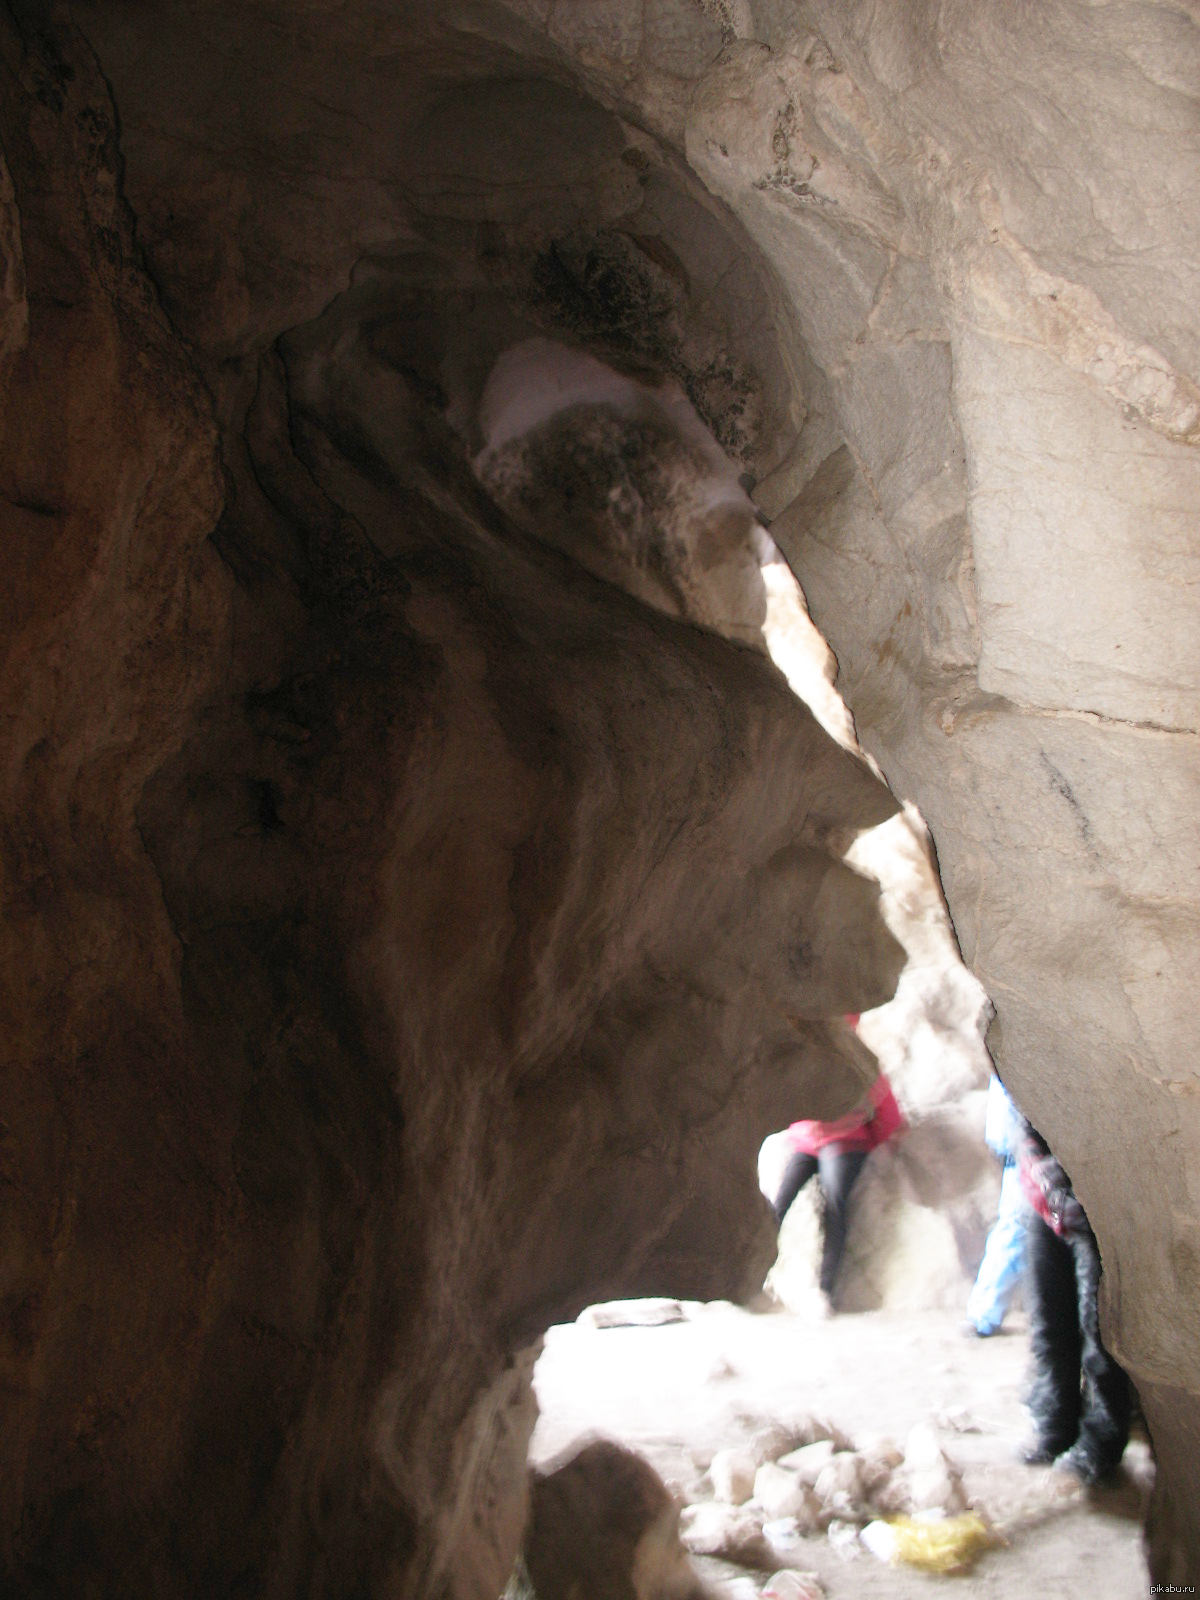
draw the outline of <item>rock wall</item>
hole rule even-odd
[[[996,1212],[1001,1168],[984,1144],[986,1086],[992,1066],[984,1040],[994,1010],[979,981],[964,967],[944,901],[928,831],[915,807],[907,803],[898,815],[858,836],[846,860],[881,884],[883,915],[907,956],[893,999],[861,1017],[857,1032],[890,1080],[909,1124],[902,1138],[875,1152],[855,1185],[852,1221],[835,1300],[844,1310],[964,1308]],[[846,748],[858,749],[852,718],[836,689],[837,662],[811,620],[802,590],[779,557],[763,565],[768,610],[762,633],[772,658],[827,730]],[[820,1185],[807,1185],[789,1209],[765,1288],[788,1308],[802,1312],[814,1308],[822,1245]],[[785,1129],[764,1140],[758,1163],[760,1188],[773,1201],[792,1150]]]
[[[475,476],[482,386],[499,351],[531,335],[529,263],[496,269],[486,228],[461,259],[459,223],[429,223],[432,244],[368,194],[307,230],[285,174],[294,161],[326,197],[352,184],[330,154],[300,157],[293,108],[252,98],[279,144],[239,180],[211,143],[152,137],[144,94],[178,117],[224,84],[230,38],[209,15],[88,20],[91,35],[13,7],[3,15],[5,198],[5,832],[2,1337],[5,1389],[0,1587],[16,1595],[497,1595],[522,1531],[532,1346],[543,1328],[598,1297],[664,1285],[695,1297],[742,1293],[764,1269],[771,1236],[752,1175],[755,1146],[798,1088],[832,1110],[852,1100],[871,1064],[839,1016],[890,994],[900,962],[872,884],[841,863],[844,841],[895,809],[885,787],[800,707],[762,653],[645,606],[507,517]],[[258,72],[278,42],[267,10],[239,16]],[[632,171],[606,118],[574,112],[606,138],[604,178]],[[358,34],[340,92],[355,100],[370,40]],[[288,99],[304,77],[300,33],[279,73]],[[399,150],[419,166],[429,151],[414,135]]]
[[[1104,1248],[1108,1336],[1138,1381],[1162,1469],[1151,1535],[1159,1581],[1196,1576],[1200,1383],[1196,1079],[1179,1000],[1196,982],[1197,423],[1195,18],[1185,4],[1051,4],[758,0],[447,0],[389,8],[235,0],[137,6],[9,0],[0,16],[0,378],[4,382],[5,982],[3,1357],[13,1420],[4,1432],[0,1575],[14,1593],[495,1593],[520,1439],[522,1353],[548,1321],[609,1293],[731,1293],[762,1257],[752,1152],[804,1097],[813,1115],[845,1106],[867,1065],[831,1018],[887,999],[899,961],[868,888],[839,859],[852,832],[889,814],[887,794],[796,705],[761,654],[704,629],[754,597],[696,572],[744,573],[745,518],[721,521],[701,562],[654,551],[644,597],[488,492],[486,385],[506,352],[548,338],[686,400],[748,482],[832,646],[862,744],[929,821],[960,945],[997,1007],[990,1043],[1011,1086],[1068,1165]],[[680,440],[661,428],[636,494],[669,483]],[[609,406],[598,453],[645,449]]]
[[[751,7],[749,38],[735,40],[694,97],[687,149],[713,189],[728,199],[789,285],[833,428],[788,478],[762,486],[773,526],[837,655],[861,740],[929,821],[962,950],[997,1006],[989,1044],[1015,1093],[1061,1154],[1096,1225],[1105,1257],[1107,1336],[1139,1383],[1163,1470],[1154,1531],[1160,1572],[1194,1570],[1200,1545],[1193,1466],[1197,1386],[1195,1228],[1196,1079],[1179,1006],[1197,976],[1194,826],[1196,626],[1189,594],[1195,560],[1196,434],[1195,214],[1166,198],[1196,167],[1195,20],[1177,8],[1062,7],[1017,21],[1006,6],[917,8],[884,20],[873,6]],[[1131,1203],[1130,1169],[1147,1175]]]
[[[997,1208],[1001,1167],[983,1142],[989,1060],[984,1041],[992,1007],[978,982],[962,965],[941,897],[921,817],[908,806],[895,817],[859,837],[848,858],[881,883],[884,917],[908,956],[892,1000],[861,1017],[858,1033],[888,1076],[909,1124],[901,1137],[874,1151],[855,1186],[847,1246],[834,1300],[841,1311],[964,1309]],[[810,1183],[792,1205],[779,1235],[778,1254],[765,1288],[788,1308],[803,1313],[813,1307],[820,1263],[822,1238],[819,1184]],[[764,1141],[758,1162],[760,1188],[773,1199],[792,1148],[783,1130]]]
[[[806,410],[798,442],[754,490],[840,663],[840,683],[864,746],[929,821],[961,949],[997,1007],[989,1044],[1014,1092],[1063,1157],[1102,1240],[1108,1338],[1137,1380],[1159,1452],[1160,1484],[1151,1530],[1157,1575],[1177,1579],[1200,1561],[1194,1465],[1200,1385],[1196,1077],[1179,998],[1194,988],[1200,961],[1196,894],[1196,545],[1198,377],[1195,208],[1178,202],[1197,172],[1197,26],[1188,6],[1060,4],[1029,14],[1000,3],[881,8],[869,0],[711,4],[705,32],[688,6],[555,8],[514,0],[511,9],[543,23],[592,88],[684,148],[691,166],[745,227],[774,276],[794,379]]]

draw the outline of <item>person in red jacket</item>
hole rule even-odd
[[[870,1151],[901,1132],[907,1125],[886,1077],[881,1072],[864,1101],[846,1116],[831,1122],[808,1120],[792,1123],[787,1130],[793,1153],[786,1165],[772,1206],[780,1226],[787,1211],[814,1173],[818,1174],[824,1201],[824,1232],[819,1287],[830,1304],[845,1247],[849,1196]]]

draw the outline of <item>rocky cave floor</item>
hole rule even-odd
[[[946,1454],[962,1469],[963,1489],[1005,1541],[984,1554],[969,1574],[949,1578],[881,1563],[860,1545],[839,1548],[820,1533],[802,1540],[790,1564],[817,1574],[828,1600],[906,1600],[942,1587],[962,1598],[1036,1595],[1042,1600],[1133,1600],[1150,1592],[1140,1533],[1154,1474],[1149,1446],[1135,1434],[1117,1481],[1089,1492],[1067,1474],[1020,1465],[1014,1455],[1027,1430],[1021,1399],[1027,1373],[1028,1341],[1024,1319],[1012,1315],[1002,1334],[986,1341],[964,1336],[962,1316],[948,1312],[876,1312],[817,1321],[778,1311],[756,1313],[719,1303],[685,1306],[686,1320],[654,1327],[594,1327],[582,1322],[550,1329],[535,1375],[540,1417],[530,1450],[533,1463],[543,1469],[588,1434],[613,1438],[642,1454],[689,1504],[713,1499],[706,1468],[717,1450],[741,1444],[774,1420],[806,1411],[825,1418],[855,1441],[870,1433],[887,1433],[902,1447],[912,1426],[931,1423]],[[694,1564],[718,1594],[742,1600],[760,1592],[769,1574],[698,1556]]]

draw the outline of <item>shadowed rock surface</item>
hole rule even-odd
[[[837,1019],[890,997],[901,958],[843,848],[895,805],[864,765],[824,735],[755,646],[754,512],[724,493],[702,540],[667,537],[691,463],[721,476],[694,429],[701,423],[746,479],[832,644],[862,744],[929,821],[959,942],[998,1010],[990,1042],[1010,1084],[1067,1164],[1104,1247],[1109,1338],[1138,1381],[1161,1461],[1152,1531],[1158,1580],[1196,1576],[1200,1386],[1196,1075],[1180,997],[1195,988],[1197,324],[1195,22],[1185,7],[1057,3],[1016,22],[1008,5],[652,1],[455,0],[401,7],[202,0],[190,6],[9,3],[0,13],[0,381],[3,385],[4,925],[2,1582],[15,1594],[495,1595],[519,1538],[530,1346],[548,1322],[616,1293],[734,1294],[763,1267],[769,1232],[753,1178],[759,1140],[794,1114],[843,1110],[871,1063]],[[586,354],[628,387],[524,427],[497,472],[485,398],[505,356],[540,339]],[[559,467],[588,453],[593,466],[567,498]]]
[[[587,1593],[619,1600],[708,1600],[709,1591],[702,1584],[679,1537],[680,1505],[644,1458],[602,1437],[582,1446],[567,1461],[533,1474],[530,1516],[524,1551],[525,1567],[537,1600],[565,1600]]]
[[[11,515],[8,656],[5,1174],[12,1200],[5,1251],[5,1589],[16,1594],[498,1593],[521,1532],[531,1341],[588,1300],[645,1286],[702,1296],[751,1289],[769,1258],[769,1231],[753,1179],[754,1147],[799,1085],[825,1105],[843,1105],[871,1067],[839,1016],[890,994],[901,958],[878,913],[876,888],[841,863],[839,843],[895,809],[885,788],[823,733],[760,654],[651,611],[518,530],[480,490],[448,409],[477,399],[469,298],[490,294],[478,328],[507,313],[472,265],[438,312],[448,261],[405,233],[382,260],[354,262],[333,216],[323,223],[320,303],[272,279],[281,307],[220,340],[212,321],[241,314],[232,285],[174,282],[196,313],[182,338],[162,310],[121,191],[114,105],[83,37],[6,21],[6,150],[19,216],[5,458]]]

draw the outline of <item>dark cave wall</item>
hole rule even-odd
[[[12,1423],[5,1431],[0,1569],[7,1592],[25,1595],[495,1593],[518,1536],[530,1343],[550,1321],[601,1295],[657,1286],[696,1296],[738,1292],[761,1265],[767,1225],[753,1177],[757,1140],[803,1093],[828,1110],[852,1097],[869,1059],[836,1019],[889,994],[901,957],[879,918],[873,889],[838,863],[837,840],[893,810],[887,791],[825,736],[759,654],[648,611],[513,529],[480,491],[417,357],[347,368],[322,333],[220,359],[183,339],[167,313],[196,283],[163,292],[134,232],[110,92],[83,37],[17,12],[5,15],[2,148],[11,178],[4,446],[6,643],[5,979],[3,1347]],[[353,387],[361,370],[392,395],[375,435]],[[316,369],[330,372],[326,409],[309,403]]]

